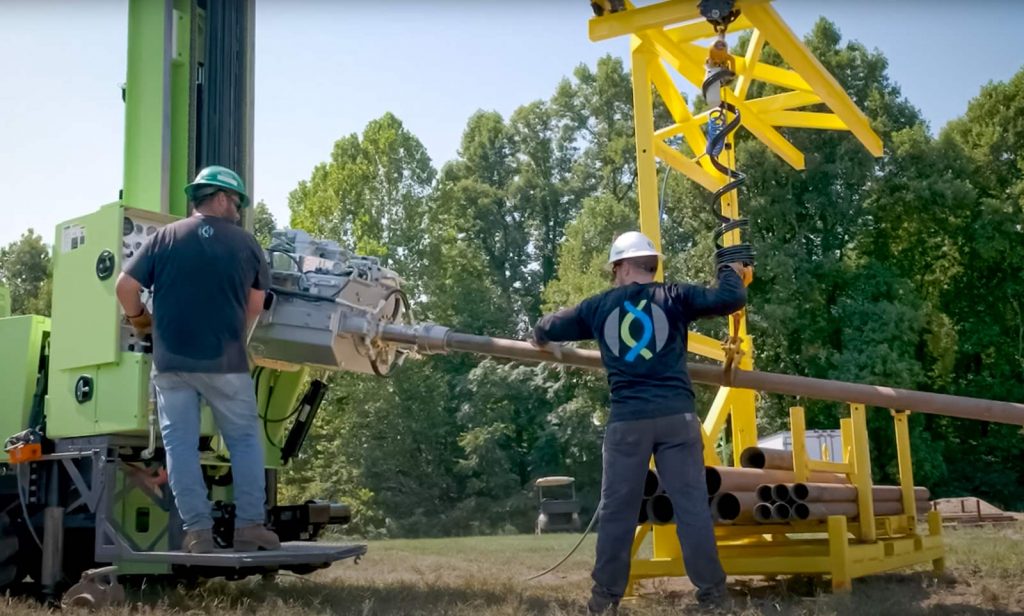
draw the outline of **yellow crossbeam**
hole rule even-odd
[[[804,155],[781,134],[753,110],[748,107],[743,101],[731,101],[741,113],[741,125],[754,135],[785,161],[797,170],[803,170],[805,166]]]
[[[637,36],[648,43],[681,75],[692,84],[700,88],[704,78],[703,64],[706,51],[691,43],[676,45],[663,31],[655,30],[651,30],[637,34]]]
[[[649,67],[651,81],[662,99],[673,118],[678,124],[685,124],[693,119],[687,103],[658,58],[654,58]]]
[[[668,38],[664,31],[650,30],[636,35],[639,39],[648,44],[685,78],[698,88],[703,84],[704,72],[698,63],[697,55],[705,52],[699,47],[692,44],[677,45]],[[771,125],[758,117],[754,111],[745,106],[744,101],[732,100],[742,114],[742,125],[790,165],[799,170],[805,167],[803,154],[789,142]],[[740,63],[738,58],[736,70],[740,70]]]
[[[710,38],[715,36],[715,32],[713,27],[707,20],[702,19],[698,21],[671,28],[665,30],[666,34],[676,43],[691,42],[697,40]],[[728,32],[733,33],[752,28],[752,24],[742,15],[729,25]]]
[[[751,79],[761,81],[793,90],[812,91],[812,86],[797,73],[791,70],[760,62],[757,62],[751,71]],[[689,42],[683,42],[677,43],[666,36],[666,38],[670,44],[666,49],[676,49],[678,53],[672,54],[683,57],[696,64],[694,74],[701,74],[700,80],[702,83],[704,70],[703,65],[707,55],[707,49],[695,43]],[[734,62],[737,73],[746,73],[748,61],[746,57],[737,57]],[[664,34],[664,31],[652,30],[641,34],[649,36],[655,33]],[[761,32],[762,38],[768,39]]]
[[[704,151],[706,147],[706,137],[698,124],[693,121],[693,117],[686,102],[665,68],[660,59],[654,59],[649,67],[649,77],[680,129],[692,151],[696,154]],[[656,131],[655,137],[662,141],[669,137],[660,137]]]
[[[753,79],[753,69],[757,67],[759,58],[765,43],[765,39],[759,30],[753,30],[744,59],[745,66],[742,71],[739,71],[736,79],[734,91],[735,95],[741,100],[745,100],[750,86]]]
[[[794,71],[759,62],[755,67],[752,74],[754,79],[789,89],[809,92],[813,91],[811,85],[799,74]]]
[[[688,351],[695,354],[718,361],[725,361],[725,354],[720,341],[695,331],[688,331]]]
[[[670,0],[638,8],[628,8],[624,11],[591,18],[589,22],[589,36],[591,41],[599,41],[645,30],[664,27],[673,24],[689,21],[701,17],[696,3],[692,0]]]
[[[692,120],[685,123],[676,123],[658,130],[654,132],[655,139],[664,141],[670,138],[680,134],[686,129],[688,124],[693,124]]]
[[[747,101],[747,105],[752,109],[760,113],[775,111],[789,110],[810,105],[817,104],[822,102],[821,98],[813,92],[795,91],[780,94],[773,95]]]
[[[654,152],[656,156],[673,167],[711,192],[717,191],[723,184],[720,180],[691,159],[685,157],[662,141],[654,141]]]
[[[793,69],[803,78],[867,149],[875,156],[881,156],[883,152],[881,139],[871,128],[869,120],[864,114],[852,101],[836,80],[810,52],[783,21],[773,7],[767,4],[744,5],[744,13],[756,27],[766,35],[772,46]]]
[[[786,127],[833,130],[846,130],[846,126],[839,117],[832,113],[805,112],[799,111],[777,111],[761,114],[760,118],[772,126],[781,127]]]

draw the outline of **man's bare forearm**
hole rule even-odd
[[[145,308],[140,296],[141,285],[127,274],[122,273],[119,277],[116,286],[116,295],[126,315],[130,317],[136,316],[141,314]]]

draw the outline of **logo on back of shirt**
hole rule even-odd
[[[201,237],[207,239],[214,235],[214,228],[210,225],[204,223],[199,226],[198,232]]]
[[[630,301],[625,301],[622,308],[616,308],[609,314],[604,323],[603,334],[605,343],[613,354],[620,358],[625,350],[624,360],[631,363],[641,356],[644,360],[649,360],[664,347],[668,337],[669,329],[667,318],[663,310],[656,304],[650,304],[650,315],[643,311],[647,305],[647,300],[642,300],[636,307]]]

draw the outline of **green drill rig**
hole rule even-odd
[[[291,505],[277,503],[277,473],[300,449],[327,387],[311,376],[311,366],[382,373],[399,359],[394,352],[379,352],[330,334],[331,306],[399,317],[405,307],[396,276],[371,259],[358,257],[329,242],[318,242],[299,232],[278,232],[269,253],[276,293],[268,299],[268,312],[253,334],[254,374],[265,438],[268,503],[267,522],[285,542],[281,551],[189,555],[179,551],[182,532],[166,477],[151,385],[151,339],[138,337],[126,322],[115,295],[115,281],[124,264],[156,229],[190,214],[183,188],[198,169],[215,163],[234,168],[252,185],[254,0],[129,0],[127,81],[122,93],[125,111],[124,177],[118,200],[57,226],[53,251],[53,316],[8,316],[7,301],[0,302],[0,435],[12,435],[0,457],[0,590],[28,580],[47,597],[56,598],[84,573],[108,565],[82,578],[93,598],[115,565],[117,575],[238,578],[282,570],[304,573],[365,553],[365,544],[315,544],[322,528],[351,521],[346,505],[318,501]],[[232,483],[229,455],[206,412],[200,451],[215,516],[215,536],[222,547],[229,548],[233,529]]]

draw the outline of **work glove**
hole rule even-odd
[[[753,279],[753,267],[739,263],[729,263],[728,266],[732,268],[740,277],[745,287],[751,283]]]
[[[152,317],[147,308],[144,305],[142,311],[140,314],[133,316],[125,316],[139,337],[152,332]]]
[[[536,338],[531,336],[530,340],[529,340],[532,345],[537,348],[551,353],[555,358],[561,360],[562,358],[562,351],[565,347],[565,343],[543,342],[538,341]]]

